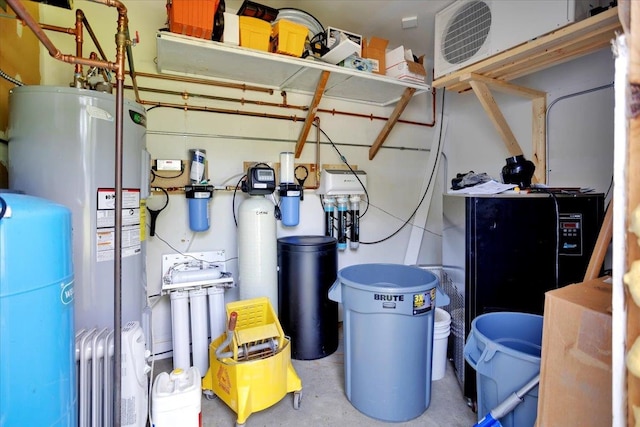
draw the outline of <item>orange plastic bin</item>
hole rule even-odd
[[[217,10],[219,4],[219,0],[173,0],[167,4],[167,9],[169,20],[169,29],[171,32],[200,38],[211,40],[212,36],[214,21],[214,16]]]

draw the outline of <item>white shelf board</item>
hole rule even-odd
[[[157,64],[159,73],[179,73],[212,77],[237,82],[259,85],[279,90],[292,91],[313,94],[323,71],[331,71],[323,96],[386,106],[396,103],[401,97],[406,88],[416,88],[415,94],[431,91],[429,85],[403,81],[389,77],[350,69],[310,59],[297,58],[245,48],[168,32],[161,31],[157,33]]]

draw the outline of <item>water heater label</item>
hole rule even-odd
[[[114,259],[115,243],[115,191],[112,189],[104,189],[98,189],[97,196],[96,229],[96,242],[97,248],[96,257],[98,262],[105,261],[110,261]],[[124,189],[122,193],[122,207],[121,211],[122,221],[121,243],[122,249],[122,257],[134,256],[141,253],[141,225],[140,204],[141,202],[139,189]]]

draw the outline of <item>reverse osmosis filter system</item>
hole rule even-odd
[[[324,208],[325,236],[336,237],[338,250],[345,250],[349,240],[349,247],[354,250],[359,247],[359,224],[361,196],[365,194],[366,180],[366,172],[359,170],[333,170],[323,169],[321,174],[320,183],[316,193],[321,196]]]
[[[207,185],[205,179],[205,165],[206,153],[204,149],[192,149],[190,152],[191,161],[190,176],[191,185],[185,186],[185,194],[188,201],[189,215],[189,225],[191,230],[198,232],[208,230],[210,224],[208,206],[214,190],[213,185]]]

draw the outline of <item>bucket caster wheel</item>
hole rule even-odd
[[[245,427],[245,423],[240,423],[236,422],[235,425],[235,427]]]
[[[300,407],[301,402],[302,398],[302,392],[300,391],[295,391],[293,397],[293,406],[294,410],[298,410]]]
[[[212,390],[205,390],[204,389],[203,394],[207,401],[208,400],[210,401],[215,399],[216,397]]]

